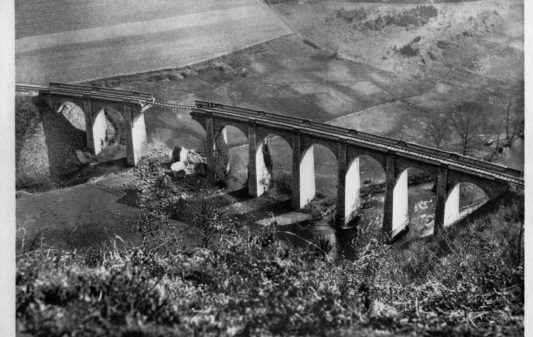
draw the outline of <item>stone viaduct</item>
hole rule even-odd
[[[320,144],[329,149],[335,156],[338,163],[338,169],[336,221],[339,226],[349,222],[358,207],[361,183],[359,158],[364,155],[374,158],[383,168],[386,174],[384,202],[383,231],[392,237],[404,228],[408,222],[408,168],[421,169],[429,173],[436,184],[436,202],[433,233],[438,234],[443,228],[459,219],[459,184],[468,182],[479,186],[490,199],[511,188],[523,188],[524,183],[522,171],[415,144],[307,120],[197,100],[195,107],[191,107],[191,115],[206,131],[206,151],[209,179],[214,182],[215,176],[214,168],[217,160],[216,139],[224,134],[225,126],[232,126],[242,131],[248,138],[249,155],[248,176],[248,191],[251,196],[261,196],[269,186],[262,181],[266,169],[262,148],[268,135],[275,135],[285,139],[292,149],[292,165],[291,202],[294,209],[304,208],[315,196],[314,157],[313,145]],[[126,139],[128,165],[136,165],[141,157],[143,145],[146,141],[146,132],[143,113],[153,105],[172,106],[172,104],[156,102],[151,94],[139,92],[55,83],[51,83],[48,87],[39,89],[40,94],[54,112],[58,112],[64,102],[69,101],[78,105],[85,112],[87,141],[88,147],[96,154],[102,150],[102,141],[105,136],[104,107],[112,107],[121,113],[127,122]]]
[[[251,196],[260,196],[268,188],[262,181],[266,168],[262,150],[267,136],[275,135],[284,139],[292,147],[292,205],[294,209],[301,209],[315,197],[314,157],[313,146],[318,143],[328,148],[336,157],[338,164],[338,171],[336,221],[339,226],[348,223],[359,205],[359,196],[361,184],[360,177],[359,158],[363,155],[370,156],[380,163],[386,173],[384,204],[383,230],[392,237],[404,228],[408,222],[408,168],[422,169],[430,174],[437,185],[434,227],[436,235],[446,226],[459,220],[459,183],[472,183],[482,188],[490,199],[509,189],[523,186],[522,172],[517,170],[444,151],[362,132],[297,118],[197,100],[196,108],[192,109],[191,116],[203,126],[206,132],[206,149],[208,168],[212,168],[216,160],[216,140],[227,125],[238,128],[247,136],[249,144],[248,191]],[[214,179],[213,169],[209,173],[210,179]]]

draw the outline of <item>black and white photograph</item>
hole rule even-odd
[[[5,231],[6,282],[0,284],[13,302],[10,310],[1,312],[12,324],[6,336],[32,337],[309,336],[405,337],[420,336],[527,336],[526,318],[527,213],[526,180],[529,130],[527,120],[527,31],[526,0],[13,0],[10,18],[12,33],[2,32],[15,49],[1,52],[12,58],[1,124],[9,120],[1,157],[13,158],[0,164],[13,174],[2,176]]]

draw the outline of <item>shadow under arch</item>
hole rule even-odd
[[[64,108],[83,111],[77,104],[67,101],[61,102],[57,107],[62,109],[53,110],[43,101],[39,99],[38,107],[44,131],[46,147],[47,147],[50,172],[52,176],[60,178],[76,171],[80,168],[84,166],[79,160],[76,154],[76,149],[84,152],[88,151],[86,132],[80,129],[82,124],[80,121],[77,128],[66,116],[72,117],[78,115],[78,113],[72,114],[66,114],[62,112]]]
[[[337,199],[338,179],[338,162],[335,153],[328,147],[322,144],[317,143],[313,143],[303,150],[300,159],[300,165],[299,169],[300,179],[300,207],[302,208],[309,204],[312,199],[319,199],[315,201],[328,207],[336,204]]]
[[[347,166],[346,175],[344,179],[345,187],[345,208],[344,213],[345,225],[358,225],[362,222],[369,224],[373,222],[378,222],[379,226],[381,225],[384,209],[384,196],[382,188],[386,178],[385,169],[377,159],[367,154],[361,154],[352,159]]]
[[[229,191],[239,190],[247,187],[249,172],[248,173],[249,161],[248,136],[242,129],[231,124],[223,124],[216,130],[215,137],[215,177],[217,182],[223,181]]]
[[[259,196],[274,185],[278,191],[285,194],[291,194],[292,174],[292,148],[290,144],[285,138],[273,133],[268,133],[257,140],[255,164],[256,172],[257,195]]]
[[[86,132],[86,117],[84,112],[82,108],[76,103],[71,101],[66,100],[61,102],[56,112],[63,115],[70,123],[72,126],[81,131]]]
[[[153,141],[158,141],[166,145],[168,148],[173,149],[176,147],[185,147],[189,149],[194,149],[198,152],[205,153],[206,130],[203,123],[191,117],[190,112],[184,110],[172,108],[170,109],[157,106],[150,107],[150,113],[145,113],[146,130],[148,138]]]
[[[93,138],[94,150],[95,154],[98,154],[108,147],[112,147],[121,144],[119,143],[125,144],[125,133],[126,123],[120,112],[108,106],[103,106],[93,117],[90,124],[92,127],[91,134]]]
[[[404,166],[398,174],[396,178],[393,195],[393,206],[392,233],[393,237],[396,235],[408,225],[410,232],[421,236],[425,235],[429,232],[433,232],[436,203],[436,177],[434,172],[417,167]]]
[[[489,199],[489,194],[480,186],[472,182],[464,181],[456,182],[448,187],[445,205],[444,220],[444,226],[446,227],[451,225],[463,218],[485,204]]]

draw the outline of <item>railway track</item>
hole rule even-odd
[[[216,113],[243,120],[249,119],[279,126],[283,128],[295,128],[322,135],[330,138],[346,140],[372,147],[377,147],[387,151],[393,151],[408,157],[430,161],[442,164],[471,173],[487,176],[515,184],[519,186],[525,186],[521,171],[512,169],[504,166],[486,162],[468,157],[415,144],[344,128],[311,121],[248,109],[226,106],[221,104],[202,101],[197,101],[197,109]]]

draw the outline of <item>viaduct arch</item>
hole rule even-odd
[[[249,195],[260,196],[266,189],[258,185],[258,178],[266,168],[261,145],[269,134],[277,135],[289,143],[292,150],[292,206],[297,209],[305,206],[313,192],[313,185],[307,183],[306,168],[314,163],[314,158],[310,155],[313,144],[320,144],[330,149],[338,161],[337,206],[336,220],[339,225],[345,224],[357,206],[361,184],[360,177],[359,158],[364,155],[375,159],[385,170],[385,181],[383,231],[391,237],[404,226],[408,183],[407,168],[422,169],[429,173],[436,186],[434,233],[438,234],[444,227],[457,219],[459,212],[459,195],[457,186],[462,183],[472,183],[483,189],[489,198],[494,198],[506,190],[523,188],[524,183],[522,171],[431,148],[357,131],[297,118],[203,101],[197,101],[190,115],[206,130],[206,153],[209,179],[214,181],[214,173],[216,136],[227,124],[239,129],[247,136],[249,149],[248,182]],[[88,147],[96,154],[98,150],[96,143],[101,138],[101,123],[98,119],[103,108],[109,106],[120,112],[126,122],[126,136],[127,160],[130,165],[136,165],[141,157],[143,144],[147,141],[144,119],[144,112],[156,103],[152,95],[147,93],[92,87],[51,83],[49,87],[39,92],[53,111],[57,111],[64,101],[69,101],[81,107],[85,115]]]
[[[247,136],[249,142],[248,191],[251,196],[260,196],[266,189],[258,183],[258,178],[265,169],[261,143],[268,134],[278,135],[288,142],[292,150],[292,190],[291,203],[293,208],[298,209],[304,207],[315,195],[313,145],[318,144],[325,146],[335,155],[338,164],[337,185],[337,206],[336,221],[339,226],[350,221],[353,213],[359,205],[359,197],[361,185],[359,157],[368,156],[374,159],[383,167],[386,176],[384,198],[383,231],[392,237],[408,224],[408,169],[413,168],[422,170],[428,173],[436,186],[434,228],[434,234],[440,233],[444,227],[459,219],[459,195],[457,186],[466,182],[475,184],[485,191],[491,199],[510,188],[523,186],[522,172],[520,171],[435,149],[320,123],[258,111],[208,102],[198,101],[191,113],[192,118],[202,125],[206,131],[207,157],[208,167],[211,167],[215,159],[213,154],[215,133],[221,124],[230,124],[242,130]],[[208,172],[209,179],[212,179],[212,172]]]
[[[124,120],[123,130],[119,130],[124,134],[126,142],[127,164],[136,165],[141,157],[143,148],[147,139],[144,112],[152,106],[153,98],[152,94],[129,91],[77,85],[69,85],[58,83],[50,83],[48,88],[40,90],[40,94],[53,113],[58,113],[65,102],[70,102],[78,106],[83,112],[85,116],[85,127],[87,146],[93,154],[98,154],[103,150],[106,139],[106,124],[105,109],[109,108],[118,112]]]

